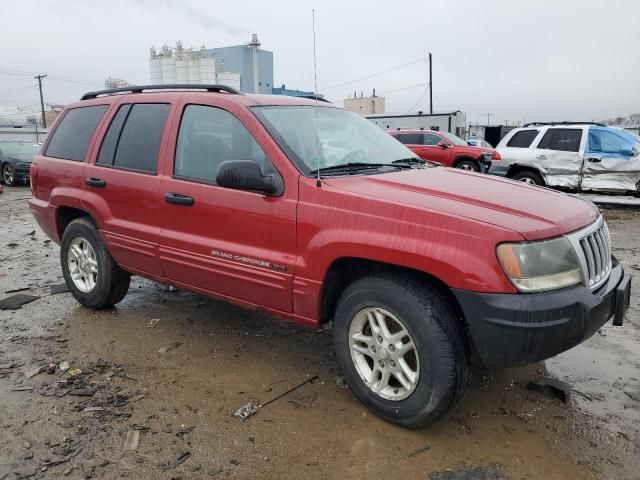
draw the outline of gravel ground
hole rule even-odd
[[[78,305],[69,293],[51,294],[50,286],[62,284],[57,245],[47,241],[27,209],[27,188],[7,188],[0,196],[0,299],[10,296],[9,290],[40,297],[18,310],[0,310],[0,480],[16,478],[84,478],[189,479],[208,478],[357,479],[375,477],[445,479],[636,479],[640,477],[640,306],[634,284],[631,309],[624,327],[606,326],[588,342],[543,363],[477,376],[465,400],[446,418],[430,428],[412,431],[395,427],[370,414],[343,385],[332,351],[331,331],[312,331],[197,295],[172,289],[135,277],[128,295],[116,308],[95,313]],[[603,211],[610,227],[616,254],[633,276],[640,270],[640,212],[630,209]],[[528,382],[547,375],[568,382],[574,390],[568,403],[526,388]],[[231,414],[249,400],[264,402],[317,375],[317,379],[266,406],[243,423]]]

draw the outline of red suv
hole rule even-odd
[[[403,426],[425,425],[451,409],[466,391],[471,364],[495,368],[536,362],[568,349],[593,335],[607,320],[621,325],[629,302],[630,278],[612,255],[608,229],[596,206],[578,198],[517,182],[440,167],[416,159],[411,151],[363,118],[329,103],[281,96],[246,95],[222,86],[179,86],[137,87],[90,93],[64,110],[31,167],[31,209],[42,229],[60,246],[62,273],[70,290],[79,303],[93,309],[112,307],[125,297],[133,274],[270,313],[314,328],[332,320],[336,356],[355,395],[379,416]]]
[[[420,158],[436,162],[448,167],[458,168],[471,171],[487,173],[492,165],[492,161],[500,161],[500,155],[493,149],[482,147],[471,146],[465,141],[451,133],[429,130],[396,130],[387,132],[410,149]]]

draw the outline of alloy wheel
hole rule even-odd
[[[385,310],[377,307],[368,307],[357,313],[351,322],[349,333],[349,345],[351,358],[358,374],[363,381],[373,393],[387,400],[398,401],[405,399],[413,393],[418,383],[420,372],[419,358],[416,345],[407,328],[396,316]]]
[[[13,185],[14,179],[15,170],[13,168],[10,164],[7,164],[3,169],[3,179],[6,185]]]
[[[67,263],[69,274],[75,286],[83,293],[89,293],[95,288],[99,274],[97,256],[91,244],[84,237],[76,237],[70,243],[67,252]]]

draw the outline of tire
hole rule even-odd
[[[479,163],[475,161],[470,159],[465,159],[460,161],[455,164],[455,168],[456,168],[469,171],[479,172],[480,168]]]
[[[99,309],[111,307],[121,301],[128,291],[130,283],[130,274],[119,267],[112,258],[101,239],[95,226],[89,218],[83,217],[71,221],[64,231],[62,238],[60,256],[63,273],[66,284],[72,294],[79,303],[92,309]],[[78,257],[78,248],[85,254]],[[81,277],[75,280],[72,276]],[[75,259],[70,262],[69,258]]]
[[[10,186],[14,186],[17,184],[17,180],[15,176],[15,169],[11,163],[5,163],[2,167],[2,179],[6,185]]]
[[[464,397],[469,381],[469,356],[465,346],[463,334],[458,325],[454,309],[440,292],[406,275],[389,273],[374,275],[357,280],[345,289],[339,300],[334,321],[334,344],[337,358],[349,385],[358,399],[377,415],[393,423],[404,427],[415,428],[433,423],[449,411]],[[390,351],[390,345],[385,337],[382,344],[372,335],[367,337],[366,332],[357,338],[370,338],[372,342],[378,342],[376,354],[363,354],[362,349],[367,347],[351,336],[359,330],[363,312],[370,312],[372,308],[380,326],[379,316],[392,315],[384,320],[390,330],[397,319],[409,334],[400,343],[395,342],[394,353],[384,353],[385,347]],[[386,388],[380,391],[383,376],[376,382],[366,381],[362,373],[366,368],[363,359],[372,371],[375,367],[374,357],[381,367],[380,361],[390,369],[395,357],[397,367],[401,364],[400,358],[391,356],[400,352],[402,346],[410,345],[409,340],[413,340],[415,348],[408,357],[405,353],[404,364],[416,371],[413,390],[405,388],[393,372]],[[359,350],[351,349],[354,344],[359,344]]]
[[[545,183],[539,173],[533,171],[525,170],[526,171],[521,171],[510,177],[514,180],[523,182],[532,185],[545,186]]]

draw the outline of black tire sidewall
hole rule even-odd
[[[0,173],[2,181],[8,186],[15,186],[16,184],[15,169],[12,164],[8,162],[3,165],[1,170]],[[11,182],[6,182],[4,178],[5,169],[6,169],[10,167],[13,171],[13,181]]]
[[[534,172],[524,171],[525,172],[520,172],[516,173],[513,177],[514,180],[518,181],[522,181],[523,178],[528,178],[532,180],[535,184],[539,186],[543,186],[544,184],[540,175]]]
[[[110,295],[111,291],[113,268],[113,260],[108,252],[101,239],[95,226],[88,219],[79,219],[71,222],[65,230],[62,238],[60,252],[60,257],[62,269],[65,281],[69,290],[79,303],[90,308],[102,308]],[[96,285],[91,292],[83,292],[76,287],[70,276],[67,263],[67,251],[72,240],[81,236],[88,241],[96,254],[98,263],[98,273]]]
[[[334,326],[334,340],[337,356],[346,378],[354,393],[360,401],[381,417],[402,426],[412,427],[424,425],[438,418],[448,407],[442,408],[452,388],[451,377],[442,374],[456,369],[451,363],[454,353],[444,330],[422,307],[421,303],[406,298],[406,291],[394,288],[393,284],[381,286],[375,279],[359,281],[346,291],[339,303]],[[386,400],[373,393],[360,377],[352,361],[349,346],[349,332],[350,322],[358,312],[367,307],[378,307],[388,311],[402,321],[416,343],[420,365],[420,375],[417,387],[408,398],[398,401]]]

